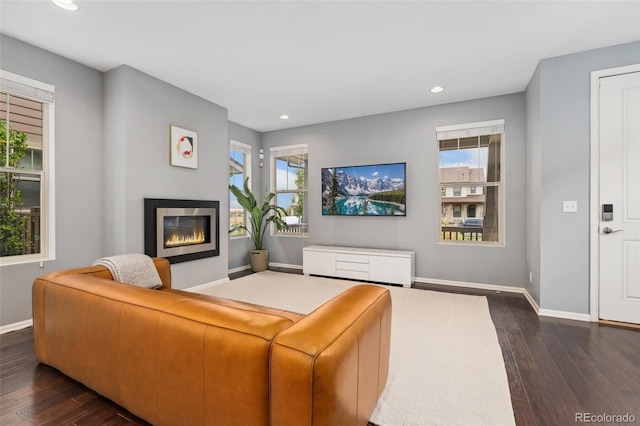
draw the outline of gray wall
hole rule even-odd
[[[227,269],[247,265],[248,239],[230,241],[226,236],[228,217],[228,142],[230,138],[254,146],[252,190],[257,191],[269,182],[269,147],[308,142],[310,154],[309,205],[311,230],[309,237],[268,237],[266,245],[271,251],[271,262],[302,265],[302,247],[315,243],[416,250],[417,277],[526,287],[543,309],[589,313],[589,104],[591,71],[640,63],[640,42],[542,60],[524,93],[354,119],[261,134],[227,120],[227,110],[124,65],[106,74],[0,34],[0,68],[56,86],[56,259],[48,262],[5,266],[0,269],[0,326],[31,319],[31,283],[36,276],[51,271],[89,264],[101,256],[143,250],[143,197],[214,199],[220,201],[221,256],[172,266],[176,287],[183,288],[227,277]],[[504,248],[437,245],[439,208],[438,201],[436,126],[506,118],[506,244]],[[320,167],[376,163],[380,162],[407,162],[408,217],[402,218],[322,217],[320,203]],[[198,131],[201,155],[198,171],[169,166],[168,134],[170,123]],[[562,200],[578,200],[579,213],[561,213]],[[257,148],[265,149],[265,168],[258,169]],[[528,272],[533,271],[533,284],[528,284]]]
[[[263,135],[263,146],[267,154],[270,147],[303,143],[309,143],[309,213],[310,233],[308,238],[292,237],[269,237],[265,244],[270,250],[270,262],[302,265],[302,247],[313,244],[320,244],[412,250],[416,251],[417,277],[520,287],[524,287],[526,266],[525,247],[525,97],[522,93],[471,101],[373,116],[265,133]],[[437,243],[440,217],[438,172],[438,145],[435,138],[435,128],[439,126],[500,119],[506,119],[505,165],[504,174],[506,181],[506,247],[463,246]],[[392,162],[407,162],[407,217],[347,217],[321,216],[321,167],[327,167]],[[265,163],[263,182],[269,182],[269,164]]]
[[[0,63],[2,69],[55,86],[55,147],[56,259],[45,263],[41,270],[39,262],[0,267],[0,326],[31,319],[31,286],[34,279],[43,273],[91,263],[103,254],[101,250],[103,239],[102,225],[104,214],[102,193],[103,175],[102,147],[103,143],[103,73],[4,35],[0,34]]]
[[[143,198],[162,198],[216,200],[220,201],[220,256],[172,265],[173,284],[177,288],[185,288],[227,277],[228,263],[228,137],[227,113],[226,109],[127,66],[121,66],[105,74],[105,199],[105,255],[144,252]],[[198,132],[199,166],[197,170],[170,166],[169,129],[172,124]]]
[[[540,151],[540,200],[538,206],[540,213],[540,307],[546,309],[589,314],[589,233],[590,109],[590,72],[598,70],[640,63],[640,42],[626,44],[543,60],[539,65],[539,93],[534,95],[530,90],[529,95],[539,97],[539,138],[529,141],[535,145],[532,149]],[[578,213],[562,213],[562,200],[578,200]]]
[[[229,139],[244,143],[252,147],[252,163],[250,185],[253,192],[260,195],[264,190],[264,186],[262,182],[262,174],[259,165],[260,161],[258,157],[262,137],[261,133],[235,123],[229,121]],[[229,239],[229,269],[241,268],[250,264],[249,251],[254,248],[253,244],[250,238],[246,237],[237,237]],[[265,164],[269,161],[265,158]]]
[[[171,266],[175,288],[185,288],[227,277],[228,263],[228,125],[226,109],[126,66],[118,68],[106,74],[9,37],[0,34],[1,69],[54,85],[56,89],[55,118],[55,148],[56,258],[39,267],[39,262],[4,266],[0,269],[0,327],[31,319],[31,284],[38,275],[57,270],[88,265],[102,256],[144,251],[143,230],[143,197],[211,199],[220,201],[220,256]],[[198,131],[200,154],[199,170],[170,167],[169,162],[169,129],[170,123]]]
[[[526,289],[539,306],[540,302],[540,190],[541,183],[540,178],[541,165],[540,148],[540,71],[538,66],[528,85],[526,92],[527,116],[526,176],[526,241],[527,273]],[[531,283],[529,279],[529,273],[531,273]]]

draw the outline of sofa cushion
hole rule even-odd
[[[290,320],[291,322],[295,322],[304,317],[305,315],[295,312],[273,308],[255,304],[203,294],[168,288],[163,288],[162,291],[210,303],[242,310],[246,310],[254,312],[260,312],[266,314],[277,316]]]

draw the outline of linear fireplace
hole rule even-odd
[[[154,199],[144,198],[144,205],[145,253],[150,256],[166,257],[170,263],[177,263],[219,255],[219,201],[161,199]]]

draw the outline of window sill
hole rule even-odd
[[[300,234],[292,233],[277,233],[272,235],[272,236],[279,237],[284,237],[303,238],[307,238],[309,237],[308,233],[298,233]]]
[[[23,256],[16,256],[0,258],[0,266],[4,267],[5,266],[10,266],[23,264],[36,263],[40,263],[55,260],[55,257],[50,257],[38,255],[27,255]]]
[[[251,237],[248,235],[240,235],[236,236],[229,236],[230,240],[236,240],[247,239]]]
[[[475,241],[453,240],[440,240],[436,243],[441,245],[456,246],[465,246],[488,247],[493,247],[504,248],[505,244],[502,242],[489,242]]]

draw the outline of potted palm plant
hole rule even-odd
[[[261,204],[258,203],[248,184],[249,178],[246,178],[244,182],[244,191],[234,185],[230,185],[229,188],[232,193],[237,199],[240,205],[247,211],[249,220],[249,226],[242,224],[234,225],[229,232],[231,233],[240,229],[245,230],[250,236],[254,245],[254,249],[250,251],[250,257],[251,267],[254,272],[258,272],[266,270],[268,266],[268,250],[263,248],[263,242],[264,236],[269,224],[273,223],[278,230],[289,228],[282,218],[286,215],[286,211],[281,207],[271,203],[271,201],[276,195],[266,190]]]

